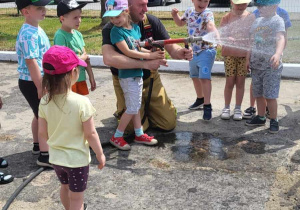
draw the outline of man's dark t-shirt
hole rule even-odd
[[[148,20],[151,26],[152,30],[152,38],[155,40],[161,40],[170,39],[170,37],[164,26],[158,18],[152,15],[147,14]],[[103,40],[102,45],[102,46],[106,44],[112,45],[110,38],[110,32],[113,26],[113,24],[111,23],[107,23],[104,27],[102,31]],[[151,38],[147,36],[149,36],[144,29],[144,25],[142,21],[137,25],[139,25],[141,32],[141,41],[142,41],[147,38]],[[113,75],[118,75],[118,71],[115,67],[110,67],[111,71]],[[144,79],[148,78],[150,75],[150,71],[148,70],[144,70]],[[118,48],[114,45],[113,45],[119,53],[121,53]]]

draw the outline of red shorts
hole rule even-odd
[[[88,95],[89,93],[86,81],[79,81],[81,82],[76,82],[72,87],[72,91],[81,95]]]

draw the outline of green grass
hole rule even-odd
[[[14,51],[15,47],[16,37],[21,26],[24,20],[22,16],[11,15],[16,13],[15,9],[0,9],[0,50],[5,51]],[[86,45],[86,51],[90,54],[98,55],[102,53],[101,48],[102,42],[101,29],[99,26],[101,21],[98,17],[100,11],[84,11],[82,21],[80,28],[80,32],[83,34]],[[299,60],[297,54],[299,54],[300,44],[299,34],[300,28],[300,16],[297,12],[296,14],[291,14],[293,27],[288,31],[288,38],[297,38],[294,40],[290,40],[284,55],[284,62],[299,63]],[[169,12],[153,12],[153,14],[161,18],[164,25],[172,38],[186,37],[187,35],[185,26],[181,27],[176,26],[173,20],[167,18],[171,16]],[[47,13],[47,18],[41,22],[40,26],[43,28],[51,41],[52,45],[54,34],[61,25],[57,17],[55,17],[55,10],[49,10]],[[220,12],[218,13],[214,13],[215,17],[216,25],[219,26],[220,20],[225,13]],[[216,60],[221,60],[223,59],[220,53],[220,49],[218,49],[217,57]],[[170,58],[168,54],[166,58]]]

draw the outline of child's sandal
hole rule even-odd
[[[0,168],[6,168],[8,165],[7,161],[5,159],[1,158],[0,159]]]
[[[13,181],[14,179],[15,178],[11,175],[4,174],[3,172],[0,172],[0,184],[7,184]]]

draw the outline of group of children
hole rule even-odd
[[[81,10],[86,4],[79,4],[74,0],[65,0],[60,2],[57,7],[57,15],[62,26],[55,34],[54,41],[54,46],[50,47],[50,42],[45,32],[39,26],[39,22],[45,18],[46,12],[45,6],[52,0],[16,0],[17,6],[25,18],[25,22],[19,32],[16,44],[16,49],[18,57],[19,87],[34,113],[32,124],[32,129],[34,144],[32,152],[40,155],[38,159],[38,165],[53,167],[61,183],[61,199],[65,209],[83,209],[83,193],[86,187],[88,175],[90,158],[89,146],[93,149],[99,162],[99,170],[105,166],[105,157],[102,150],[99,137],[94,127],[93,116],[95,111],[88,98],[81,95],[88,95],[85,71],[88,73],[92,92],[96,87],[95,81],[87,53],[84,48],[85,44],[82,36],[78,30],[81,20]],[[283,50],[285,46],[285,29],[283,21],[276,13],[277,6],[281,0],[257,0],[259,16],[247,30],[231,30],[227,38],[238,43],[241,37],[250,36],[249,50],[239,50],[229,46],[223,46],[222,53],[225,59],[226,85],[224,93],[225,101],[225,107],[222,112],[221,119],[230,119],[230,103],[233,88],[236,84],[237,93],[233,119],[238,120],[242,119],[241,105],[244,92],[245,78],[250,67],[251,71],[253,96],[257,99],[258,115],[246,122],[246,125],[263,125],[266,121],[265,117],[266,103],[270,114],[270,132],[277,132],[279,128],[277,118],[277,103],[282,65],[281,59]],[[120,121],[117,129],[110,141],[113,145],[123,150],[129,150],[130,147],[123,137],[124,131],[129,122],[133,121],[135,133],[135,142],[150,145],[158,144],[154,136],[149,136],[143,132],[139,110],[141,106],[143,79],[143,69],[119,69],[119,75],[120,83],[123,91],[127,108]],[[119,51],[129,57],[139,59],[163,59],[166,55],[161,51],[152,52],[139,46],[138,42],[141,37],[140,28],[131,21],[127,0],[107,0],[105,17],[109,17],[114,26],[111,31],[111,41]],[[192,45],[194,56],[190,64],[190,73],[197,95],[197,99],[190,109],[196,109],[204,105],[203,119],[209,121],[212,117],[211,94],[211,71],[216,55],[216,44],[203,41]],[[215,25],[213,13],[208,9],[209,0],[192,0],[195,8],[190,8],[180,17],[177,9],[172,9],[172,15],[176,24],[180,26],[187,24],[189,36],[204,36],[209,33],[214,33],[217,41],[222,39]],[[250,0],[232,0],[232,11],[221,19],[221,27],[229,25],[235,21],[248,21],[251,14],[245,10]]]
[[[247,11],[247,7],[251,0],[231,0],[232,10],[222,18],[220,25],[222,32],[217,31],[215,26],[213,13],[208,8],[210,0],[192,0],[194,7],[187,9],[182,17],[178,16],[178,11],[175,7],[171,13],[175,23],[179,26],[187,25],[189,36],[204,36],[212,32],[216,43],[222,45],[222,55],[224,58],[226,81],[224,92],[225,106],[221,114],[221,119],[227,120],[231,118],[230,111],[230,103],[234,86],[236,86],[236,103],[233,116],[233,120],[251,119],[244,123],[248,126],[260,126],[266,124],[266,109],[267,115],[270,119],[270,133],[277,133],[279,129],[277,114],[277,100],[279,93],[280,83],[282,68],[282,57],[283,51],[286,45],[286,29],[291,26],[289,17],[286,11],[278,7],[280,0],[254,0],[258,8],[253,14]],[[190,63],[190,77],[192,78],[197,96],[196,101],[188,109],[199,109],[204,105],[203,120],[211,120],[212,107],[210,103],[211,93],[211,80],[210,82],[211,71],[215,58],[216,45],[200,42],[192,44],[194,55],[193,59]],[[245,84],[245,78],[251,69],[252,83],[250,89],[251,105],[242,114],[241,107],[244,94]],[[255,98],[257,102],[258,115],[255,116],[257,110],[254,108]]]

